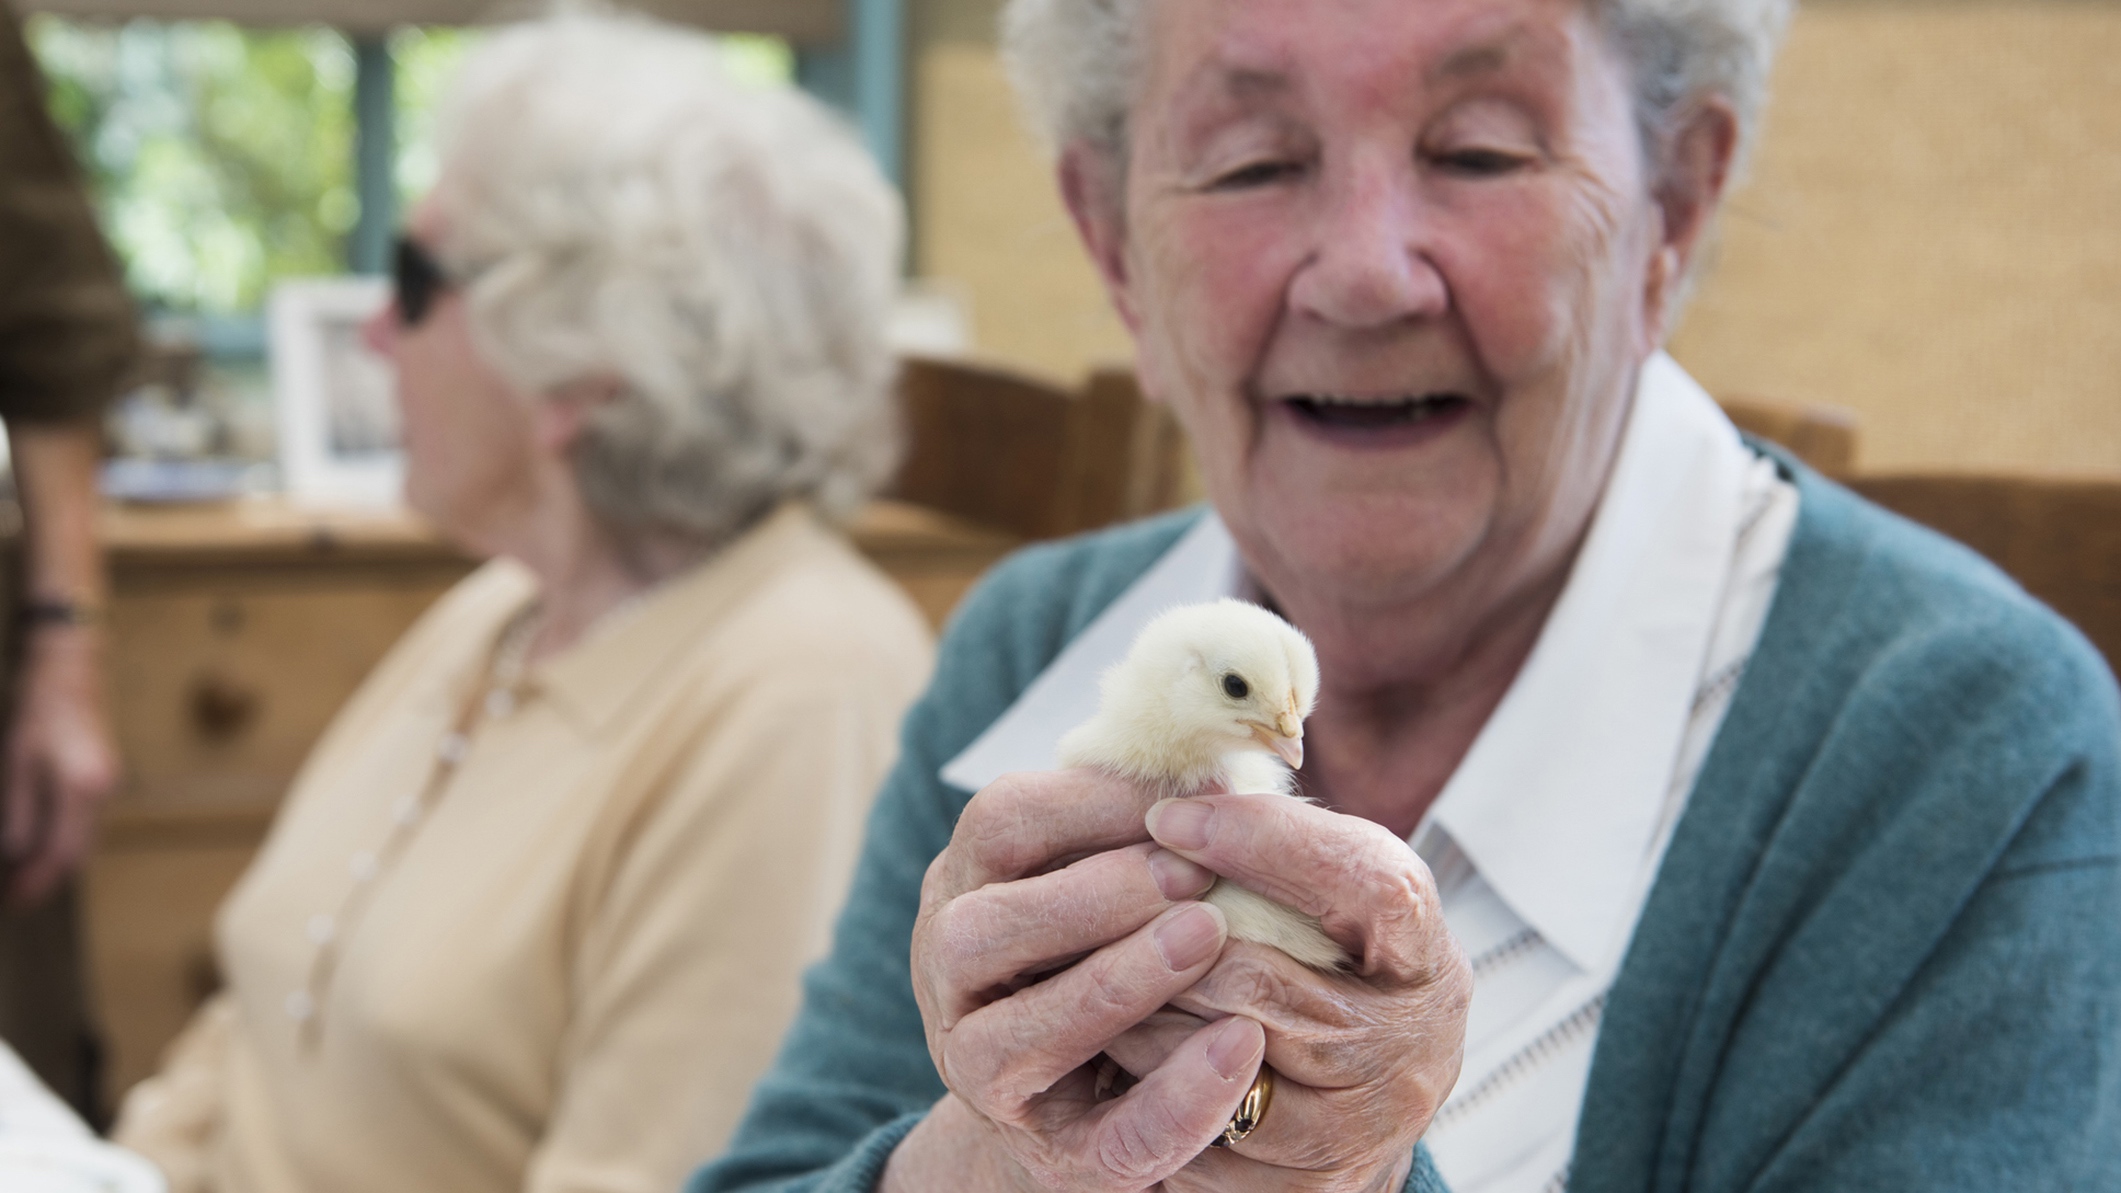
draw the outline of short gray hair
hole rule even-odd
[[[489,33],[468,56],[441,115],[438,256],[464,285],[475,344],[510,381],[536,394],[585,380],[615,380],[621,394],[594,414],[575,450],[574,465],[589,510],[620,536],[656,533],[719,542],[788,497],[809,497],[831,516],[848,515],[887,473],[897,456],[897,424],[890,396],[895,367],[883,330],[897,286],[904,217],[899,199],[852,133],[816,102],[790,88],[744,85],[728,78],[708,37],[638,17],[568,12]]]
[[[1773,58],[1792,6],[1792,0],[1587,0],[1632,71],[1637,122],[1653,159],[1659,152],[1673,116],[1690,104],[1712,95],[1724,96],[1737,117],[1740,160],[1757,129]],[[1009,0],[1001,25],[1004,57],[1034,126],[1055,149],[1080,141],[1124,164],[1128,117],[1141,59],[1137,35],[1149,0]]]

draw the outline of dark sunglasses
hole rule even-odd
[[[401,234],[396,240],[393,273],[395,303],[400,323],[405,328],[415,327],[425,319],[439,294],[451,287],[454,283],[442,266],[420,243],[409,236]]]

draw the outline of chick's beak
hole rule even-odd
[[[1255,724],[1253,728],[1253,738],[1285,761],[1293,770],[1302,768],[1303,752],[1301,722],[1290,715],[1284,714],[1274,728]]]

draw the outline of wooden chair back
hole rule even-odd
[[[1854,472],[1859,436],[1855,413],[1835,406],[1797,404],[1742,396],[1718,398],[1727,416],[1741,430],[1781,445],[1813,468],[1830,475],[1843,476]]]
[[[1178,501],[1184,447],[1177,425],[1161,407],[1145,401],[1125,371],[1100,372],[1078,393],[989,366],[918,358],[905,361],[898,388],[908,441],[906,456],[888,495],[939,510],[1028,539],[1059,537],[1169,508]]]
[[[2110,666],[2121,672],[2121,482],[1938,474],[1865,476],[1849,480],[1851,487],[1874,502],[1957,539],[1988,557],[2031,593],[2077,625],[2105,655]]]

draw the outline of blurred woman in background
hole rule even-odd
[[[443,116],[442,173],[399,248],[395,300],[366,330],[397,368],[410,503],[453,540],[490,561],[425,615],[354,697],[308,760],[263,851],[220,913],[216,947],[229,986],[200,1012],[159,1074],[129,1095],[114,1137],[158,1162],[176,1190],[640,1190],[669,1188],[725,1139],[793,1006],[797,969],[821,950],[899,721],[931,663],[925,624],[904,597],[833,530],[891,465],[890,360],[882,335],[902,238],[899,201],[850,135],[799,93],[728,82],[709,39],[638,20],[570,15],[498,31],[471,55]]]

